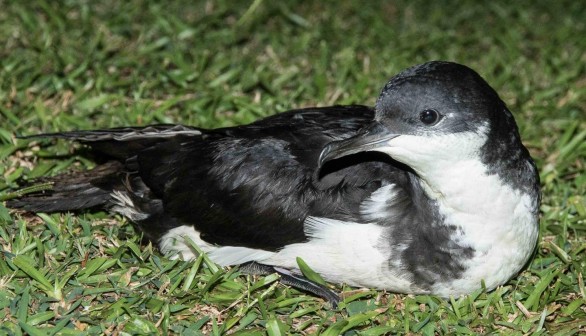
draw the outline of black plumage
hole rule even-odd
[[[494,90],[471,69],[450,62],[431,62],[406,70],[392,79],[384,88],[374,109],[366,106],[337,106],[294,110],[278,114],[247,125],[209,130],[179,125],[164,125],[44,134],[30,137],[61,138],[78,141],[110,159],[90,172],[79,172],[54,178],[53,190],[9,201],[7,206],[39,212],[72,211],[90,208],[106,208],[128,216],[152,241],[158,241],[172,230],[186,225],[195,228],[204,243],[218,247],[232,246],[276,253],[304,243],[333,244],[311,232],[319,222],[309,218],[325,218],[327,223],[345,223],[375,225],[368,259],[383,256],[386,260],[373,266],[387,274],[388,280],[353,274],[340,275],[327,269],[331,257],[331,267],[340,266],[338,256],[326,256],[321,271],[332,275],[327,279],[415,293],[436,293],[444,296],[465,292],[480,283],[480,278],[465,278],[468,271],[485,267],[477,256],[490,253],[490,245],[469,240],[483,233],[484,209],[478,214],[469,212],[485,204],[470,201],[471,190],[461,189],[465,196],[443,194],[451,191],[450,183],[473,189],[478,178],[502,198],[521,205],[516,208],[498,202],[497,215],[511,211],[510,221],[502,224],[486,222],[507,237],[519,227],[528,239],[514,243],[522,252],[503,255],[505,272],[488,285],[493,288],[518,271],[535,244],[539,189],[536,169],[527,151],[522,145],[514,119]],[[249,257],[246,269],[255,272],[279,271],[287,283],[303,288],[334,301],[332,293],[282,269],[279,261]],[[346,259],[344,246],[339,246],[339,259],[358,270],[369,265]],[[450,173],[450,150],[454,155],[454,169],[459,171],[470,165],[470,177]],[[397,151],[401,146],[416,151],[412,159]],[[334,236],[348,237],[342,224]],[[437,150],[417,152],[418,146],[428,146]],[[467,227],[468,217],[478,221],[476,226]],[[467,280],[465,289],[456,284],[456,280]],[[432,167],[437,153],[438,169]],[[499,266],[490,261],[488,269]],[[494,236],[495,247],[501,237]]]
[[[113,160],[91,171],[74,173],[55,178],[53,190],[8,202],[8,206],[38,212],[68,211],[100,206],[107,208],[114,206],[110,192],[117,189],[129,191],[141,211],[152,216],[137,223],[147,236],[155,241],[170,228],[187,223],[195,225],[207,242],[223,245],[233,245],[274,250],[288,244],[304,241],[303,221],[309,215],[361,221],[357,211],[361,202],[391,177],[402,172],[397,169],[390,169],[381,155],[366,154],[320,173],[317,169],[319,153],[328,142],[350,137],[373,119],[373,109],[363,106],[334,106],[287,111],[244,126],[210,130],[173,125],[159,125],[142,128],[121,128],[105,130],[79,131],[39,135],[44,138],[62,138],[79,141]],[[86,196],[73,202],[79,194]]]

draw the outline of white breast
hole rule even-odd
[[[486,167],[478,160],[468,160],[450,164],[450,168],[428,179],[433,186],[425,185],[424,188],[442,192],[429,192],[439,204],[440,215],[444,216],[446,225],[452,225],[460,228],[453,238],[462,246],[471,246],[475,251],[474,257],[465,262],[466,271],[459,280],[434,285],[433,292],[445,296],[469,293],[480,286],[481,281],[484,281],[487,288],[492,289],[504,283],[519,271],[528,260],[536,244],[538,233],[536,210],[536,201],[530,196],[503,183],[497,175],[488,175]]]
[[[390,140],[388,146],[378,150],[412,167],[419,176],[421,184],[427,195],[438,203],[440,215],[444,216],[445,224],[457,227],[459,232],[453,237],[463,246],[471,246],[475,251],[474,257],[465,263],[467,270],[460,279],[435,285],[433,292],[445,296],[468,293],[479,287],[483,279],[489,290],[505,282],[519,271],[529,258],[536,244],[538,234],[537,199],[507,185],[495,174],[489,174],[489,169],[482,163],[480,152],[487,140],[488,126],[483,124],[475,131],[427,136],[403,135]],[[527,173],[535,174],[534,167],[529,164]]]
[[[533,200],[529,196],[500,183],[497,176],[493,175],[476,179],[476,186],[473,193],[452,198],[445,194],[441,201],[440,213],[445,216],[447,224],[455,225],[463,229],[454,237],[461,245],[470,246],[475,250],[474,256],[464,264],[468,269],[460,279],[444,284],[438,284],[433,291],[443,296],[468,293],[480,286],[480,282],[484,281],[486,286],[489,290],[504,283],[518,272],[528,260],[536,244],[538,233],[538,225],[534,210],[535,205]]]

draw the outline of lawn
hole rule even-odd
[[[531,263],[519,276],[492,292],[478,291],[470,295],[446,300],[432,296],[399,295],[374,290],[338,287],[346,299],[335,311],[320,299],[280,284],[276,275],[257,277],[241,275],[237,268],[220,269],[203,255],[193,262],[171,261],[144,240],[124,218],[101,212],[70,214],[36,214],[8,211],[0,202],[0,334],[18,335],[149,334],[327,335],[442,334],[482,334],[486,333],[578,335],[586,332],[586,99],[586,1],[491,1],[483,5],[474,1],[217,1],[170,1],[167,5],[151,1],[20,1],[0,0],[0,198],[32,179],[95,165],[80,148],[65,142],[16,140],[13,135],[157,123],[182,123],[204,127],[239,125],[291,108],[356,103],[372,105],[387,79],[407,66],[438,59],[457,61],[475,69],[496,89],[515,115],[524,141],[540,168],[543,195],[539,246]]]

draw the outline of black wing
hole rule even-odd
[[[369,153],[359,154],[332,161],[318,172],[317,163],[322,148],[331,141],[349,137],[372,121],[374,114],[371,108],[363,106],[336,106],[295,110],[275,115],[245,126],[208,130],[178,125],[159,125],[140,128],[120,128],[105,130],[57,133],[39,136],[73,139],[82,142],[122,163],[100,174],[85,173],[77,174],[75,186],[67,183],[75,179],[56,179],[54,192],[41,195],[28,195],[22,199],[11,202],[9,206],[45,211],[79,210],[86,205],[106,207],[116,205],[110,194],[113,190],[126,189],[139,211],[148,215],[137,223],[151,239],[157,239],[169,229],[181,225],[193,225],[201,234],[201,238],[211,243],[276,250],[287,244],[305,241],[303,223],[307,216],[321,216],[358,222],[364,221],[359,214],[359,207],[363,200],[383,184],[405,181],[405,172],[388,163],[388,157]],[[84,194],[88,202],[70,202]]]
[[[381,162],[380,157],[364,155],[352,158],[331,167],[324,167],[329,170],[321,176],[317,170],[318,157],[323,147],[330,141],[349,137],[373,119],[373,110],[362,106],[307,109],[287,112],[244,126],[206,131],[199,139],[190,139],[180,136],[141,151],[133,164],[141,180],[162,202],[165,213],[182,223],[194,225],[205,240],[211,243],[276,250],[287,244],[304,241],[303,221],[309,215],[360,221],[358,210],[360,203],[374,191],[397,174],[387,163]]]

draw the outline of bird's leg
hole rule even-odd
[[[339,295],[325,286],[314,282],[300,275],[294,273],[287,269],[265,265],[254,262],[250,262],[240,266],[240,269],[243,273],[259,275],[265,275],[275,273],[279,274],[281,278],[281,283],[285,284],[304,291],[309,292],[322,298],[330,303],[335,309],[340,301]]]

